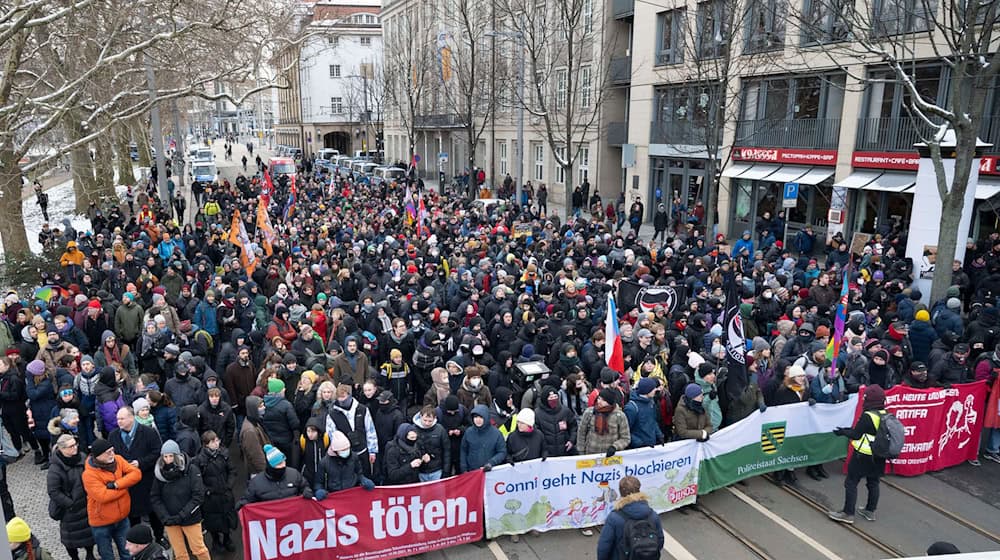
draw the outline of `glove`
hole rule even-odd
[[[317,490],[314,494],[315,499],[318,501],[325,499],[328,495],[328,492],[324,489],[319,489],[321,490]]]
[[[942,388],[946,389],[950,389],[952,385],[950,383],[946,382],[942,383]]]
[[[115,482],[109,482],[107,483],[106,484],[106,488],[110,490],[118,489]]]
[[[822,391],[823,393],[828,395],[832,393],[833,389],[832,385],[828,384],[822,387]]]
[[[482,470],[485,472],[490,472],[492,469],[492,465],[489,463],[487,463],[482,466]]]
[[[513,466],[515,465],[515,461],[512,455],[508,455],[507,459],[507,463],[511,466]]]
[[[370,491],[374,490],[375,486],[374,482],[369,479],[363,477],[361,481],[361,485],[366,491]]]
[[[610,458],[610,457],[614,456],[617,450],[614,446],[610,446],[607,451],[606,456],[606,457]]]
[[[541,457],[541,462],[545,462],[547,459],[547,453],[543,453]]]
[[[844,436],[845,429],[841,427],[840,427],[833,429],[833,433],[838,436]]]
[[[761,413],[764,413],[767,409],[767,405],[763,403],[761,403],[758,408]]]
[[[713,389],[709,392],[708,397],[711,399],[716,399],[718,395],[718,393],[716,389]]]
[[[813,406],[816,404],[816,400],[813,398],[809,398],[808,401],[809,406]]]

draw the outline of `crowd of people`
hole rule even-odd
[[[863,386],[944,386],[982,378],[992,383],[1000,369],[1000,240],[969,253],[968,266],[956,262],[948,296],[927,306],[911,281],[912,266],[898,242],[877,237],[851,260],[844,346],[833,369],[826,353],[846,264],[838,244],[801,250],[761,244],[747,232],[732,245],[722,235],[706,238],[696,222],[656,228],[659,240],[642,239],[642,202],[633,203],[626,221],[623,204],[565,220],[510,202],[485,208],[419,188],[414,182],[372,184],[334,177],[322,166],[304,166],[293,186],[286,175],[265,179],[266,163],[258,159],[258,173],[202,188],[194,221],[183,226],[152,191],[143,190],[135,213],[119,208],[93,211],[90,232],[62,231],[47,243],[64,246],[59,272],[44,275],[34,294],[8,292],[0,310],[0,415],[11,440],[0,445],[7,462],[33,450],[35,465],[46,470],[51,513],[70,558],[128,558],[154,557],[170,546],[179,560],[210,557],[203,530],[215,551],[234,550],[235,510],[250,503],[296,496],[319,500],[346,488],[428,481],[511,462],[652,446],[676,439],[708,440],[718,429],[772,405],[842,401]],[[607,300],[623,281],[675,287],[685,296],[672,307],[619,301],[616,321],[624,349],[624,372],[608,368],[605,352]],[[747,375],[728,375],[722,324],[726,286],[738,286],[747,344]],[[1000,463],[1000,418],[995,412],[987,420],[984,457]],[[877,476],[876,458],[862,454],[851,480]],[[644,514],[636,481],[619,508]],[[4,474],[0,495],[6,520],[16,517]],[[870,423],[839,432],[857,442],[872,432]],[[879,411],[878,390],[866,394],[866,408]],[[878,494],[870,495],[863,515],[874,517]],[[853,521],[854,503],[849,499],[839,521]],[[794,485],[797,473],[785,470],[777,479]],[[246,476],[246,492],[234,496],[237,479]],[[818,465],[806,471],[817,480],[828,474]],[[548,373],[528,375],[530,361]],[[997,410],[998,390],[993,389],[988,406]]]

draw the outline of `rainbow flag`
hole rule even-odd
[[[294,214],[296,209],[297,195],[297,191],[296,187],[293,183],[290,188],[290,192],[283,211],[283,221],[288,221]]]
[[[842,344],[842,340],[846,321],[850,275],[850,266],[844,268],[840,297],[836,308],[833,334],[826,348],[826,358],[831,361],[830,372],[831,378],[835,375],[837,361]]]

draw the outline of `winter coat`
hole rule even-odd
[[[160,405],[151,408],[151,414],[153,415],[156,428],[160,435],[160,440],[165,441],[175,438],[175,428],[177,421],[177,409],[172,406],[166,406]]]
[[[613,411],[608,414],[608,430],[606,434],[598,434],[595,429],[595,407],[588,408],[581,418],[577,435],[577,449],[580,454],[597,453],[603,453],[612,447],[619,451],[626,449],[631,441],[628,420],[619,406],[615,405]],[[536,410],[536,420],[538,415]]]
[[[522,462],[547,457],[545,446],[545,439],[542,433],[536,428],[528,432],[522,432],[519,430],[515,430],[508,435],[506,443],[508,460],[514,462]]]
[[[713,428],[717,430],[721,427],[722,419],[722,411],[718,396],[718,392],[715,384],[711,384],[704,380],[699,373],[695,373],[695,382],[702,388],[704,396],[703,405],[712,423]]]
[[[414,468],[409,464],[415,459],[422,458],[423,452],[418,441],[411,443],[405,439],[405,434],[400,434],[387,443],[384,463],[387,483],[391,485],[410,484],[419,482],[420,467]]]
[[[97,427],[106,433],[110,432],[116,429],[117,423],[116,417],[119,409],[127,404],[120,389],[111,387],[99,382],[95,387],[94,391],[96,404],[95,408],[97,419]]]
[[[649,505],[647,496],[639,491],[617,500],[612,511],[607,517],[599,538],[597,550],[597,560],[627,560],[625,546],[625,527],[628,520],[638,520],[647,519],[656,529],[656,537],[659,549],[663,549],[664,541],[663,527],[660,518]]]
[[[908,334],[913,351],[913,361],[920,361],[926,363],[931,346],[938,336],[934,329],[928,321],[913,321]]]
[[[650,446],[663,441],[664,437],[657,420],[657,412],[655,402],[643,395],[632,394],[629,402],[625,405],[624,412],[628,420],[631,439],[630,448],[636,448]]]
[[[559,403],[555,408],[550,407],[546,398],[547,392],[543,391],[542,397],[535,411],[536,421],[535,425],[545,438],[546,446],[546,453],[551,457],[557,457],[571,454],[566,448],[566,442],[572,442],[575,446],[578,439],[578,425],[576,417],[571,410]]]
[[[283,472],[281,478],[275,479],[270,476],[266,470],[253,477],[248,484],[245,495],[237,502],[237,509],[248,503],[253,503],[277,500],[294,496],[302,496],[306,498],[312,498],[313,492],[297,469],[286,467]]]
[[[317,469],[316,478],[313,484],[314,494],[321,489],[331,493],[360,486],[365,478],[362,472],[362,466],[357,454],[352,453],[346,458],[327,455],[320,463]]]
[[[26,391],[32,416],[35,422],[33,434],[37,439],[49,440],[50,436],[47,427],[47,421],[52,410],[56,405],[57,401],[52,380],[47,376],[33,376],[29,374],[26,378]]]
[[[412,422],[417,429],[419,446],[422,450],[430,456],[431,460],[420,467],[420,473],[430,473],[441,470],[451,464],[451,444],[446,430],[439,422],[435,422],[430,428],[424,428],[419,412],[413,417]]]
[[[473,414],[481,416],[484,420],[483,427],[478,427],[473,424],[466,430],[461,441],[460,462],[460,472],[468,472],[482,467],[488,464],[492,467],[501,464],[506,458],[506,445],[502,435],[497,428],[491,425],[489,421],[489,409],[484,405],[478,405],[473,410]]]
[[[972,378],[972,373],[971,366],[968,360],[963,364],[958,363],[955,359],[953,354],[950,353],[938,361],[930,368],[929,377],[932,381],[941,385],[963,383],[969,382]]]
[[[297,438],[300,426],[298,421],[298,417],[291,403],[278,394],[267,394],[264,398],[266,409],[262,421],[262,425],[272,443],[286,451],[291,447]]]
[[[10,368],[7,372],[0,377],[0,413],[5,418],[15,417],[16,418],[24,417],[27,409],[26,405],[27,397],[25,381],[22,375],[18,372],[17,368]]]
[[[231,402],[236,415],[245,415],[246,411],[243,410],[246,397],[250,396],[255,387],[255,382],[256,376],[253,370],[252,359],[250,364],[244,366],[240,364],[238,358],[226,368],[223,377],[225,387],[232,400]]]
[[[49,499],[60,507],[65,512],[59,523],[60,541],[65,547],[72,548],[90,547],[94,545],[94,539],[88,522],[87,507],[87,496],[84,489],[82,478],[86,456],[79,453],[73,458],[66,458],[57,449],[53,449],[49,461],[49,468],[46,474],[47,487]]]
[[[253,476],[264,471],[267,465],[266,457],[263,452],[263,446],[271,441],[260,424],[255,424],[246,417],[240,431],[240,447],[247,469],[249,476]]]
[[[352,385],[361,385],[369,376],[369,368],[370,368],[368,356],[359,349],[355,354],[355,358],[353,366],[347,355],[346,351],[340,354],[334,359],[333,376],[334,383],[344,383]]]
[[[935,313],[933,317],[933,322],[936,332],[940,337],[950,330],[961,338],[964,333],[964,325],[962,319],[959,314],[950,309],[946,308]]]
[[[165,384],[164,391],[170,398],[176,408],[180,409],[187,405],[193,405],[197,406],[206,400],[206,390],[200,380],[189,375],[175,376],[167,380]]]
[[[143,330],[144,323],[143,318],[144,312],[141,306],[136,303],[120,305],[115,313],[114,322],[114,332],[125,341],[134,341],[138,339]]]
[[[159,457],[162,442],[156,429],[136,423],[130,447],[125,445],[123,435],[120,429],[114,430],[109,436],[108,440],[114,447],[118,455],[129,461],[137,460],[142,479],[130,491],[132,498],[132,513],[145,515],[151,511],[149,497],[153,482],[155,464]]]
[[[232,441],[235,434],[235,417],[230,406],[220,399],[219,405],[213,408],[207,398],[198,409],[198,433],[203,434],[209,430],[214,431],[219,437],[222,443],[222,447],[228,448]]]
[[[686,397],[682,397],[674,411],[673,422],[674,433],[677,439],[698,439],[702,438],[703,434],[708,435],[714,432],[709,416],[706,412],[697,413],[690,409],[686,401]]]
[[[199,433],[196,431],[199,425],[198,416],[198,407],[194,405],[188,405],[181,408],[175,428],[175,440],[182,451],[190,457],[198,454],[201,448],[201,441]]]
[[[92,455],[86,458],[82,480],[87,497],[87,509],[88,521],[91,527],[102,527],[115,524],[128,517],[131,512],[131,501],[129,489],[139,483],[142,476],[140,470],[134,467],[121,455],[115,455],[115,465],[109,470],[95,464]],[[115,482],[118,488],[107,488],[109,482]]]
[[[223,447],[213,452],[207,448],[203,448],[199,454],[192,461],[192,465],[197,467],[201,475],[203,487],[205,492],[201,510],[203,515],[202,524],[204,529],[210,532],[228,532],[237,527],[237,519],[235,513],[235,502],[232,488],[236,481],[236,470],[229,456],[228,448]]]
[[[201,507],[205,494],[205,490],[200,471],[197,466],[193,465],[187,455],[183,453],[174,456],[174,465],[166,465],[161,456],[156,465],[154,471],[155,480],[152,487],[151,498],[153,510],[166,526],[188,526],[200,523],[203,515]]]
[[[400,426],[406,422],[406,417],[394,398],[390,403],[378,407],[374,414],[374,422],[378,440],[379,449],[384,450],[390,441],[392,441]]]

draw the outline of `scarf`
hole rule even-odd
[[[113,363],[120,364],[122,363],[121,352],[119,346],[116,344],[110,352],[105,344],[102,348],[105,357],[106,363],[111,364]]]
[[[685,406],[691,411],[698,415],[705,413],[704,409],[703,402],[697,401],[691,399],[686,396],[683,396]]]
[[[595,432],[600,435],[606,435],[609,430],[609,415],[614,411],[615,405],[611,404],[603,407],[595,405],[594,409],[595,411],[594,422]]]

